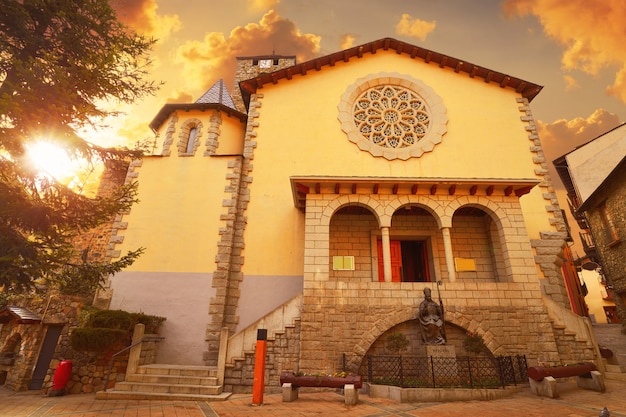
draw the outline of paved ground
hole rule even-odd
[[[334,416],[357,417],[463,417],[471,416],[490,417],[597,417],[605,405],[613,417],[626,417],[626,382],[607,381],[607,391],[603,393],[578,388],[573,380],[557,384],[561,398],[555,399],[534,396],[527,386],[509,398],[499,400],[438,403],[417,403],[403,404],[384,399],[376,399],[361,394],[359,404],[349,407],[345,405],[342,396],[334,392],[312,393],[301,393],[297,402],[283,403],[281,394],[265,395],[262,406],[252,406],[251,395],[236,395],[223,402],[118,401],[108,400],[95,400],[95,396],[87,394],[58,397],[46,397],[34,392],[16,393],[0,386],[0,416],[5,417],[225,417],[317,417]]]
[[[626,417],[626,382],[606,381],[607,392],[603,393],[578,388],[573,380],[558,383],[560,398],[556,399],[534,396],[526,384],[521,391],[508,398],[499,400],[438,403],[417,403],[403,404],[384,399],[371,398],[362,394],[357,405],[349,407],[344,404],[343,396],[333,392],[313,393],[301,393],[297,402],[283,403],[281,394],[265,395],[262,406],[252,406],[252,395],[234,395],[224,402],[141,401],[121,400],[95,400],[94,394],[71,395],[60,397],[45,397],[36,390],[16,393],[0,385],[0,417],[227,417],[324,417],[328,416],[363,417],[587,417],[598,417],[603,407],[607,407],[613,417]],[[619,325],[595,325],[594,329],[599,343],[613,349],[622,365],[626,359],[626,335],[619,334]]]

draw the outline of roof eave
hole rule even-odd
[[[471,195],[483,193],[487,195],[513,195],[519,197],[528,193],[533,188],[541,182],[535,178],[451,178],[439,177],[435,178],[413,177],[377,177],[321,176],[291,176],[290,180],[294,206],[301,209],[305,207],[307,193],[324,194],[324,189],[330,189],[332,194],[361,194],[365,193],[378,194],[389,193],[401,195],[424,193],[432,195],[442,193],[451,195],[464,193]]]
[[[215,110],[222,111],[226,113],[230,116],[238,118],[239,120],[243,122],[247,121],[247,114],[240,112],[220,103],[168,103],[163,106],[159,112],[150,123],[149,126],[153,132],[156,132],[171,115],[173,113],[177,111],[185,111],[200,110],[198,111]]]
[[[394,50],[399,54],[407,54],[413,59],[419,58],[428,63],[432,62],[438,64],[440,68],[451,68],[457,73],[467,73],[470,78],[482,78],[487,83],[497,83],[502,88],[512,88],[529,102],[533,100],[543,87],[534,83],[455,58],[391,38],[385,38],[344,50],[272,72],[261,74],[254,78],[239,82],[245,104],[249,104],[249,96],[268,83],[276,84],[280,79],[290,79],[295,75],[305,75],[309,71],[317,71],[326,66],[333,66],[340,61],[348,62],[352,57],[361,58],[366,54],[375,54],[379,49],[386,50]]]

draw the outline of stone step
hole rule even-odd
[[[203,386],[214,386],[218,385],[217,377],[209,376],[211,377],[169,375],[155,374],[128,374],[126,377],[126,382],[143,383],[170,384],[194,385]]]
[[[626,373],[626,368],[620,365],[609,364],[605,362],[606,372],[617,373]]]
[[[605,372],[603,375],[606,380],[610,380],[626,382],[626,373],[618,372]]]
[[[115,391],[136,392],[148,392],[174,394],[210,395],[220,395],[222,388],[221,386],[209,386],[193,385],[152,383],[130,382],[118,382],[115,386]]]
[[[227,399],[231,394],[222,392],[222,386],[218,384],[216,367],[184,365],[152,364],[139,366],[136,374],[127,374],[125,382],[117,382],[113,388],[96,393],[96,399],[135,399],[207,401],[219,401]]]
[[[228,399],[232,393],[222,393],[218,395],[179,394],[150,392],[126,391],[118,391],[114,389],[110,389],[106,391],[100,391],[96,393],[96,400],[158,400],[181,401],[224,401]]]
[[[152,364],[150,365],[142,365],[138,367],[137,374],[162,375],[197,377],[215,377],[217,374],[217,367],[185,365]]]

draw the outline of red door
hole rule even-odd
[[[392,282],[402,282],[402,263],[401,242],[398,240],[391,240],[390,243],[391,260],[392,278]],[[377,243],[378,261],[378,273],[379,281],[384,283],[384,260],[382,248],[382,241],[378,239]]]

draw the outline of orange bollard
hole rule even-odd
[[[267,331],[266,329],[257,329],[257,338],[255,354],[254,381],[253,379],[253,390],[252,405],[262,405],[263,401],[265,365],[266,365]]]

